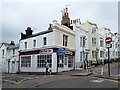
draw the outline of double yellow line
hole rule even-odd
[[[6,79],[2,79],[2,81],[6,81],[6,82],[15,83],[15,84],[19,84],[28,78],[25,78],[18,82],[15,81],[12,81],[12,80],[6,80]],[[10,78],[10,79],[13,79],[13,78]],[[14,77],[15,78],[15,77]]]

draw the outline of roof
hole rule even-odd
[[[24,37],[26,38],[21,39],[21,40],[29,38],[34,37],[48,33],[53,32],[53,30],[45,30],[47,31],[38,32],[40,33],[33,34],[29,36]]]
[[[15,44],[17,45],[10,45],[9,44],[8,49],[14,49],[19,48],[20,44]]]

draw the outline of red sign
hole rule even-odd
[[[110,37],[107,37],[105,40],[106,45],[107,44],[110,44],[112,40]]]
[[[65,55],[66,54],[73,55],[73,52],[69,51],[66,51]]]
[[[52,53],[53,51],[53,49],[47,49],[43,50],[40,50],[40,53]]]

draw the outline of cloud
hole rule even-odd
[[[103,3],[93,2],[95,3],[89,2],[50,2],[20,2],[22,3],[12,2],[8,3],[4,2],[6,3],[2,3],[2,17],[2,31],[3,41],[5,42],[9,42],[12,40],[14,40],[17,44],[20,38],[20,33],[23,32],[25,33],[25,28],[26,30],[27,26],[31,26],[34,30],[34,33],[42,31],[47,29],[49,25],[50,22],[51,24],[53,20],[57,20],[59,24],[61,21],[62,15],[61,10],[67,6],[65,5],[69,5],[68,8],[70,19],[75,19],[80,18],[82,23],[86,22],[87,19],[92,22],[97,24],[99,28],[106,27],[111,29],[113,33],[115,31],[117,31],[117,2],[107,3]]]

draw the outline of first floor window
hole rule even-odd
[[[68,56],[68,67],[73,67],[73,56]]]
[[[63,36],[63,46],[67,46],[68,40],[68,36],[64,35]]]
[[[58,55],[57,58],[58,63],[58,67],[63,67],[63,63],[64,59],[63,61],[64,57],[63,55]]]
[[[96,38],[92,38],[92,45],[96,45]]]
[[[33,40],[33,46],[36,47],[36,40]]]
[[[43,41],[44,45],[47,45],[47,38],[45,37],[44,36]]]
[[[4,56],[4,50],[2,50],[2,56]]]
[[[118,53],[116,51],[116,56],[118,56]]]
[[[80,52],[80,61],[82,61],[82,52]]]
[[[47,61],[49,65],[49,67],[52,67],[52,55],[38,55],[37,58],[37,67],[41,67],[39,68],[43,67],[42,68],[46,67],[46,63],[45,62]]]
[[[96,54],[96,51],[92,51],[92,58],[95,58]]]
[[[104,52],[102,51],[100,51],[100,57],[104,57]]]
[[[21,67],[31,67],[31,56],[27,56],[25,57],[21,57]]]
[[[25,42],[25,48],[27,48],[27,42]]]
[[[107,58],[108,54],[106,51],[106,56]]]

